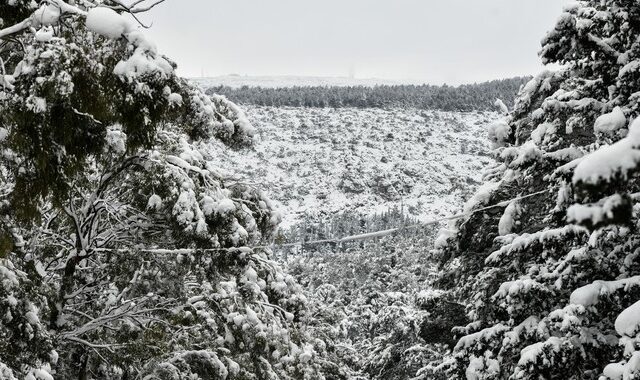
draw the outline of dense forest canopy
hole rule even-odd
[[[571,3],[542,41],[541,60],[559,67],[530,79],[520,78],[459,87],[411,86],[269,89],[242,88],[226,94],[240,102],[311,107],[405,107],[459,110],[498,108],[508,114],[488,129],[495,161],[477,192],[463,206],[465,213],[437,233],[429,228],[401,229],[396,236],[338,244],[270,252],[281,218],[274,204],[256,184],[240,181],[218,166],[222,143],[231,149],[252,149],[256,132],[244,113],[224,96],[204,92],[176,74],[176,65],[145,37],[136,17],[164,0],[136,0],[126,5],[119,0],[13,0],[0,2],[0,378],[9,380],[96,379],[122,380],[403,379],[531,380],[548,379],[634,380],[640,377],[640,5],[631,0],[588,0]],[[281,232],[280,240],[296,241],[359,233],[416,223],[400,208],[369,217],[344,213],[328,220],[307,216],[304,224]],[[519,91],[512,108],[509,97]]]
[[[479,212],[455,223],[442,233],[436,249],[444,273],[433,284],[442,292],[434,302],[456,301],[466,309],[466,323],[451,323],[450,335],[458,340],[452,351],[422,371],[423,378],[512,379],[637,379],[640,375],[640,237],[638,233],[638,205],[640,152],[640,7],[636,1],[601,0],[576,2],[566,8],[554,28],[543,40],[540,55],[544,63],[558,63],[560,70],[543,72],[523,87],[507,120],[492,127],[497,165],[486,173],[486,182],[472,199],[472,208],[505,202],[501,212]],[[518,201],[511,201],[514,197],[534,193],[539,195]]]
[[[331,364],[321,365],[323,347],[305,331],[306,301],[298,285],[266,253],[238,247],[269,243],[280,217],[261,190],[249,185],[229,184],[212,163],[216,140],[235,148],[251,146],[255,130],[238,107],[221,96],[209,96],[176,75],[176,66],[148,40],[134,17],[163,1],[136,1],[129,7],[118,1],[13,0],[0,2],[0,140],[2,149],[0,163],[0,378],[9,380],[92,379],[211,379],[324,378],[324,370],[334,370]]]
[[[269,106],[316,107],[339,107],[376,108],[407,107],[451,111],[494,110],[495,99],[501,99],[511,106],[520,87],[528,81],[530,77],[518,77],[510,79],[496,80],[482,83],[457,86],[413,85],[379,85],[371,87],[363,86],[331,86],[289,87],[278,88],[246,87],[235,88],[223,86],[211,87],[205,90],[208,94],[223,94],[236,103]]]

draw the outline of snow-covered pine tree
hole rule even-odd
[[[222,142],[234,146],[251,143],[253,129],[241,111],[223,97],[206,95],[176,75],[174,62],[161,55],[135,24],[135,16],[163,0],[135,1],[129,6],[120,1],[14,0],[0,3],[0,136],[2,151],[0,166],[2,252],[0,256],[0,372],[2,379],[132,379],[215,379],[323,378],[318,358],[323,343],[310,338],[304,330],[305,299],[296,283],[262,252],[234,247],[268,242],[280,217],[259,189],[239,185],[229,186],[212,162]]]
[[[487,205],[501,204],[502,208],[477,213],[457,223],[440,238],[439,252],[446,272],[436,284],[448,290],[450,296],[467,305],[468,324],[452,330],[461,339],[443,362],[432,364],[421,372],[424,378],[509,379],[632,379],[640,377],[640,235],[638,231],[638,202],[640,158],[640,69],[640,6],[634,1],[611,0],[578,1],[567,7],[553,30],[544,38],[541,52],[542,62],[561,64],[559,71],[542,73],[522,88],[513,110],[504,124],[492,128],[498,164],[486,174],[486,183],[466,205],[468,211]],[[516,202],[504,202],[516,197],[535,193],[539,194]]]

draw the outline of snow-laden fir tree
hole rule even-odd
[[[174,63],[160,54],[137,25],[135,15],[163,1],[118,1],[11,0],[0,3],[0,131],[2,154],[0,162],[0,237],[0,377],[4,379],[228,379],[323,378],[319,364],[324,344],[310,338],[304,330],[305,299],[296,283],[262,252],[237,247],[268,242],[280,218],[259,189],[241,185],[229,185],[212,161],[222,142],[235,147],[251,144],[253,129],[241,111],[221,96],[208,96],[176,75]]]
[[[560,70],[543,72],[522,88],[514,108],[505,123],[494,126],[491,132],[498,164],[486,174],[486,182],[465,207],[468,211],[488,205],[501,205],[498,209],[477,213],[456,223],[440,237],[438,250],[446,272],[436,284],[448,291],[442,300],[453,299],[467,305],[467,324],[453,329],[452,334],[459,339],[453,350],[445,359],[422,370],[422,378],[502,379],[640,379],[640,235],[638,231],[638,202],[640,158],[640,38],[640,7],[636,1],[600,0],[576,2],[566,8],[552,31],[543,40],[541,54],[543,62],[560,64]],[[528,194],[537,194],[514,203],[511,199]]]

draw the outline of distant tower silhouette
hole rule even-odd
[[[349,68],[349,78],[354,79],[355,79],[356,73],[355,65],[351,64]]]

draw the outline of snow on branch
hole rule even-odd
[[[66,14],[73,14],[89,18],[89,13],[76,6],[69,4],[63,0],[47,0],[27,18],[16,24],[0,30],[0,39],[5,39],[33,27],[48,26],[57,24],[61,17]],[[166,0],[154,0],[150,1],[144,0],[137,0],[128,6],[119,0],[110,0],[118,5],[115,7],[111,7],[96,3],[86,1],[85,4],[89,4],[87,8],[104,13],[103,10],[117,10],[129,13],[142,25],[144,26],[133,14],[146,12],[165,1]],[[125,21],[121,21],[116,23],[115,27],[121,27]],[[107,21],[113,21],[113,17]],[[119,35],[112,38],[119,38]]]
[[[74,14],[82,16],[86,16],[87,13],[78,7],[71,5],[62,0],[47,0],[27,18],[16,24],[0,30],[0,39],[4,39],[28,29],[33,26],[34,27],[47,26],[57,24],[61,16],[65,14]]]
[[[639,117],[630,126],[628,135],[623,139],[611,145],[607,145],[602,147],[581,159],[575,168],[573,176],[573,184],[583,183],[591,185],[596,185],[601,183],[610,181],[617,177],[627,178],[628,174],[637,169],[640,160],[640,119]]]
[[[621,54],[621,53],[616,50],[603,40],[600,38],[590,33],[587,36],[589,40],[597,45],[602,51],[608,55],[618,58]]]

